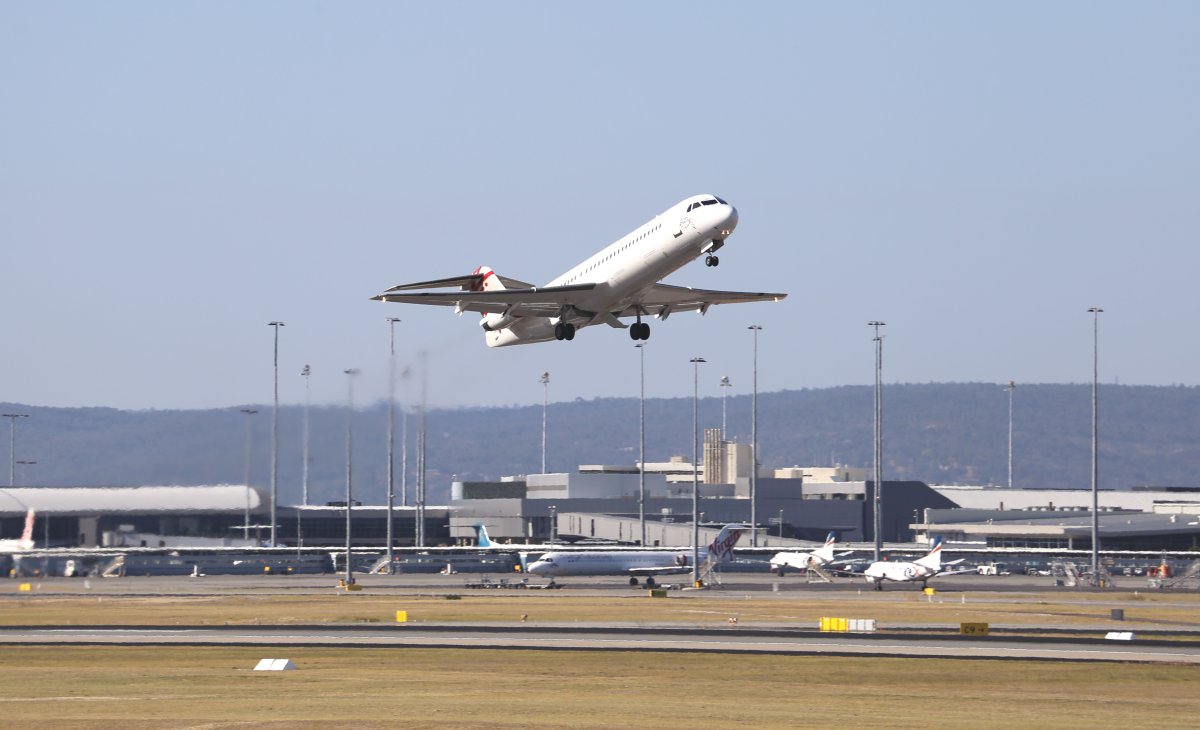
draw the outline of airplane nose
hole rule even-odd
[[[736,208],[731,205],[724,206],[725,210],[725,214],[718,226],[722,239],[731,234],[738,224],[738,213]]]

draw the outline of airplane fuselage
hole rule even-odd
[[[939,570],[911,562],[897,562],[881,561],[872,564],[865,570],[863,575],[873,582],[888,580],[898,582],[926,580],[936,575]]]
[[[682,573],[691,570],[691,553],[651,551],[594,551],[590,552],[554,552],[546,554],[528,566],[527,573],[548,576],[626,575],[649,571],[657,573],[677,572]]]

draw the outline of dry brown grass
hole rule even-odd
[[[396,727],[427,728],[801,727],[904,728],[953,727],[994,728],[1194,727],[1200,703],[1194,691],[1200,667],[998,661],[760,656],[737,657],[688,654],[397,649],[267,648],[54,647],[5,646],[0,654],[3,726],[27,728],[351,728]],[[298,672],[251,672],[259,657],[285,655],[298,664]]]
[[[372,595],[366,591],[357,594],[241,595],[148,597],[135,595],[75,596],[6,593],[0,596],[0,625],[92,625],[285,624],[393,622],[396,610],[407,610],[410,621],[429,623],[508,623],[528,614],[530,623],[595,623],[717,625],[736,615],[741,625],[814,627],[821,616],[876,619],[881,625],[934,626],[973,622],[1040,628],[1108,625],[1132,629],[1173,626],[1200,628],[1200,615],[1195,596],[1172,594],[1068,594],[1049,592],[1037,594],[966,593],[929,600],[914,592],[852,593],[788,596],[720,593],[673,593],[667,598],[648,598],[643,594],[583,595],[560,592],[463,593],[459,601],[431,595]],[[1110,608],[1124,607],[1125,622],[1110,622]]]

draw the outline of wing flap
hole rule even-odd
[[[487,291],[435,292],[408,292],[414,285],[401,285],[371,299],[380,301],[455,307],[461,311],[494,312],[507,308],[507,312],[515,316],[556,316],[563,306],[573,306],[583,299],[586,294],[595,288],[596,284],[580,284],[560,287],[510,289]],[[439,281],[457,281],[455,278]]]
[[[662,284],[655,284],[639,297],[639,301],[614,314],[618,316],[635,316],[640,313],[658,314],[700,310],[705,312],[711,305],[765,301],[779,301],[787,297],[787,293],[749,292],[726,291],[699,289]]]

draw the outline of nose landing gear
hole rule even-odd
[[[711,267],[715,267],[719,265],[719,257],[715,255],[710,254],[705,257],[705,265]]]

